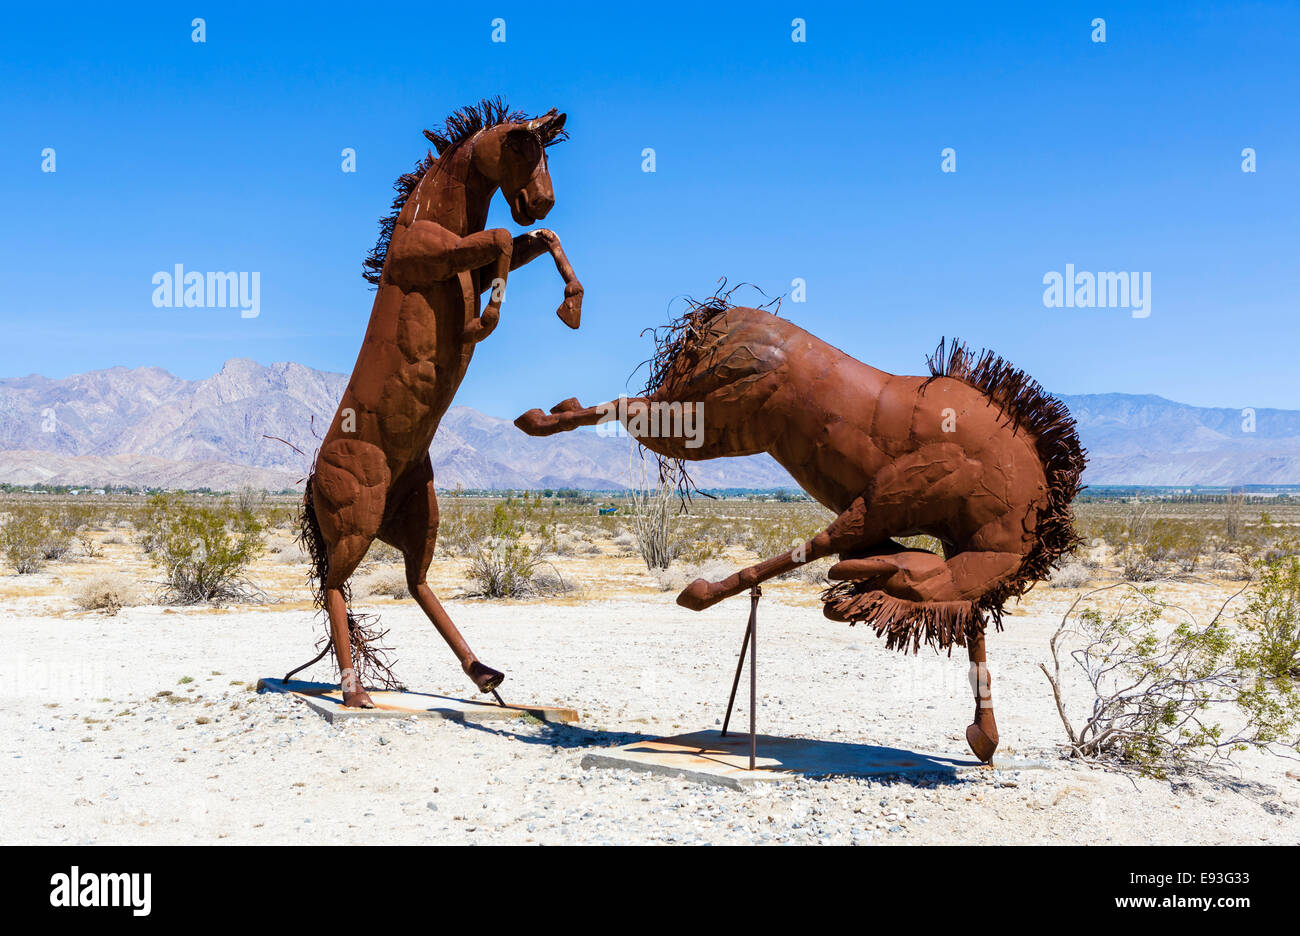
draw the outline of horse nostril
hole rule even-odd
[[[533,207],[535,216],[539,218],[544,217],[555,204],[555,200],[553,195],[543,195],[538,197]]]

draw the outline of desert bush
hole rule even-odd
[[[392,572],[381,572],[363,580],[361,584],[363,593],[367,596],[380,596],[398,599],[409,597],[410,593],[404,574]]]
[[[1151,581],[1159,577],[1159,566],[1157,562],[1147,550],[1140,545],[1130,544],[1122,549],[1119,554],[1119,572],[1122,579],[1126,582],[1146,582]]]
[[[524,541],[524,524],[529,512],[528,506],[513,499],[509,499],[493,507],[488,542],[480,547],[471,562],[467,574],[475,589],[471,594],[488,598],[521,598],[567,590],[562,578],[552,569],[553,574],[542,574],[542,561]]]
[[[310,559],[300,543],[296,540],[278,546],[273,551],[271,557],[272,561],[282,564],[294,564],[305,563]]]
[[[718,558],[724,549],[724,543],[710,535],[711,529],[707,526],[701,526],[682,536],[681,541],[678,545],[675,557],[685,563],[697,565]]]
[[[150,544],[149,555],[164,574],[163,588],[167,599],[180,604],[214,601],[252,600],[261,594],[246,578],[247,569],[264,548],[263,527],[252,511],[226,503],[210,506],[191,505],[174,495],[156,495],[146,508],[142,539]]]
[[[77,607],[87,611],[102,611],[109,615],[114,615],[123,608],[137,603],[137,594],[131,582],[124,576],[113,574],[97,575],[81,584],[74,595]]]
[[[1294,734],[1300,722],[1300,695],[1292,681],[1270,678],[1259,641],[1244,640],[1223,621],[1225,603],[1208,624],[1200,624],[1191,613],[1161,601],[1153,588],[1119,583],[1084,593],[1068,608],[1050,642],[1052,667],[1039,663],[1051,686],[1068,742],[1068,756],[1107,762],[1158,777],[1193,760],[1229,759],[1234,752],[1251,747],[1271,750],[1281,746],[1300,749]],[[1089,697],[1072,721],[1062,674],[1062,658],[1067,653],[1085,679]],[[1095,603],[1095,595],[1118,588],[1127,591],[1117,606],[1107,611]],[[1178,618],[1171,625],[1166,615]]]
[[[8,562],[18,574],[29,574],[39,571],[49,558],[49,547],[56,533],[44,510],[32,505],[13,505],[0,531],[0,548]]]
[[[1256,575],[1249,602],[1240,618],[1243,625],[1257,640],[1261,668],[1266,675],[1275,679],[1300,679],[1300,556],[1290,555],[1261,561],[1257,564]]]
[[[665,569],[651,569],[650,573],[661,591],[679,591],[697,578],[715,581],[729,576],[735,569],[727,563],[715,560],[699,564],[690,564],[676,563]]]
[[[649,478],[644,459],[636,459],[631,474],[633,482],[629,495],[629,518],[638,549],[649,570],[668,568],[678,549],[676,521],[681,506],[674,477],[664,475],[653,481]]]
[[[767,559],[790,551],[804,544],[824,528],[825,524],[816,519],[787,509],[783,514],[756,519],[748,530],[747,548],[760,559]],[[783,579],[800,577],[804,567],[800,566],[778,577]]]
[[[438,541],[439,551],[446,555],[457,556],[474,556],[482,542],[490,536],[491,514],[484,505],[470,503],[466,498],[447,497],[440,502]]]
[[[552,595],[566,594],[576,590],[576,585],[573,581],[563,578],[558,570],[548,564],[543,564],[537,568],[532,577],[532,584],[537,594]]]
[[[544,541],[544,549],[552,555],[563,557],[575,555],[585,545],[584,541],[570,532],[559,528],[555,528],[553,535]]]
[[[799,580],[812,585],[824,586],[830,584],[828,577],[828,571],[837,560],[836,556],[817,560],[801,565],[793,575]]]
[[[114,533],[106,537],[101,541],[103,545],[123,545],[126,541],[122,535]]]
[[[372,567],[376,565],[384,565],[396,563],[403,561],[402,553],[393,546],[378,539],[374,539],[371,543],[361,563],[362,567]]]
[[[1052,575],[1048,583],[1051,588],[1070,589],[1081,587],[1087,584],[1092,578],[1092,571],[1083,562],[1068,562],[1056,570]]]

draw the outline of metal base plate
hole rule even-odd
[[[969,755],[959,757],[918,753],[901,749],[862,744],[758,735],[756,770],[749,770],[749,733],[732,731],[724,738],[715,729],[677,736],[636,742],[615,748],[587,752],[581,766],[630,769],[739,789],[761,784],[807,777],[849,776],[899,776],[951,779],[964,772],[990,769]],[[1047,766],[1038,762],[1016,762],[998,759],[991,769],[1021,769]]]
[[[579,713],[574,709],[550,706],[516,705],[501,706],[494,701],[475,701],[418,692],[370,691],[370,695],[376,707],[372,709],[344,708],[341,690],[334,684],[292,680],[287,683],[280,679],[265,678],[258,681],[257,690],[285,693],[294,696],[332,723],[342,720],[422,717],[447,719],[473,723],[533,717],[544,721],[569,724],[579,721]]]

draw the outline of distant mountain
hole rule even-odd
[[[314,454],[346,387],[348,377],[287,362],[264,366],[245,359],[232,359],[213,377],[188,382],[157,368],[112,368],[57,380],[36,376],[0,379],[0,482],[23,484],[119,484],[230,489],[246,483],[273,489],[295,486],[306,473],[310,460],[295,449]],[[528,437],[509,422],[466,407],[452,407],[445,416],[430,451],[438,486],[495,489],[565,487],[602,490],[627,487],[633,447],[630,440],[581,431],[543,439]],[[700,463],[691,474],[700,487],[774,488],[795,486],[788,474],[768,456]]]
[[[116,484],[229,489],[248,484],[275,489],[294,486],[305,474],[309,459],[284,442],[313,454],[346,385],[346,376],[286,362],[264,366],[245,359],[232,359],[214,376],[190,382],[157,368],[111,368],[56,380],[38,376],[0,379],[0,481],[12,483]],[[1254,432],[1244,432],[1241,409],[1192,407],[1149,395],[1095,394],[1062,397],[1078,421],[1090,464],[1085,480],[1090,484],[1206,485],[1300,483],[1300,411],[1261,409],[1254,413]],[[431,450],[438,487],[611,489],[627,486],[633,447],[628,440],[582,431],[540,439],[529,438],[508,422],[465,407],[453,407],[444,419]],[[767,455],[697,463],[692,473],[699,487],[757,488],[793,487],[791,477]]]
[[[1089,452],[1089,466],[1084,479],[1091,484],[1190,485],[1300,484],[1300,410],[1254,409],[1252,422],[1241,408],[1204,408],[1173,402],[1155,395],[1108,394],[1061,395],[1078,423],[1080,436]]]

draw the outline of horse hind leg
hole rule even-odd
[[[497,688],[505,679],[505,674],[482,663],[473,652],[427,583],[427,571],[434,555],[439,519],[431,465],[426,461],[418,470],[409,494],[389,514],[390,518],[380,536],[403,553],[408,591],[455,654],[463,670],[480,692],[488,692]]]
[[[948,560],[922,550],[888,550],[876,555],[843,559],[827,573],[832,580],[859,582],[893,597],[920,603],[968,602],[1015,573],[1021,560],[1019,554],[976,551],[961,553]],[[999,741],[991,694],[991,676],[987,663],[985,633],[981,630],[976,633],[966,632],[965,639],[970,663],[969,678],[975,702],[975,717],[966,730],[966,738],[971,751],[984,763],[990,763]],[[826,617],[846,622],[855,619],[855,611],[875,600],[871,591],[865,591],[825,606]]]
[[[329,619],[331,640],[340,673],[340,685],[345,707],[373,708],[374,704],[362,684],[353,652],[353,628],[344,588],[375,537],[381,521],[389,474],[382,451],[375,446],[353,440],[342,440],[326,444],[321,450],[315,473],[308,483],[313,485],[313,512],[326,547],[326,564],[321,576],[324,604]]]
[[[968,744],[977,757],[984,763],[990,763],[999,741],[990,689],[991,677],[988,669],[985,647],[985,636],[982,632],[967,640],[970,665],[970,682],[975,698],[975,713],[972,724],[968,726],[965,733]]]

